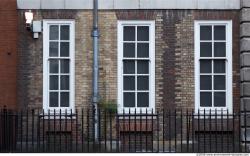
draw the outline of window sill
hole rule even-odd
[[[120,115],[124,115],[123,114],[128,116],[129,115],[149,115],[147,116],[151,115],[155,115],[155,113],[156,113],[154,108],[118,108],[118,112],[116,112]]]
[[[51,114],[45,113],[44,114],[40,114],[39,117],[40,119],[44,119],[48,120],[46,119],[50,120],[50,119],[54,120],[54,119],[58,120],[69,119],[67,120],[76,119],[76,114],[74,113],[70,114],[66,114],[64,113],[60,115],[59,113],[54,114],[50,113]]]
[[[146,120],[157,119],[157,114],[153,113],[154,114],[149,113],[151,114],[142,113],[134,114],[123,113],[119,113],[116,115],[120,118],[118,119],[122,119],[131,120],[129,119],[133,120],[135,119],[139,120],[141,119]]]

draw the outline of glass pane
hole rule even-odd
[[[135,26],[124,26],[124,30],[123,34],[124,38],[124,41],[135,41]]]
[[[50,88],[49,86],[50,90],[58,90],[58,82],[59,84],[58,80],[58,76],[56,75],[51,75],[50,78],[49,82],[50,84],[49,83]]]
[[[226,102],[224,101],[226,101],[225,96],[225,92],[215,92],[214,95],[214,106],[217,107],[225,107],[226,106]]]
[[[124,70],[124,74],[134,74],[135,72],[135,61],[124,61],[124,68],[123,66]]]
[[[214,26],[214,40],[226,40],[225,26]]]
[[[69,76],[67,75],[63,75],[63,77],[62,75],[60,80],[61,82],[61,87],[60,85],[61,88],[59,89],[64,90],[69,90]]]
[[[149,93],[147,92],[142,92],[144,93],[139,92],[138,94],[137,92],[137,107],[149,107]]]
[[[61,92],[60,95],[61,95],[60,100],[60,106],[63,107],[69,107],[69,92]]]
[[[69,73],[69,60],[60,60],[61,64],[60,62],[61,66],[60,67],[61,69],[61,73]]]
[[[59,69],[59,64],[58,66],[59,61],[57,60],[51,60],[49,61],[50,63],[50,73],[58,73]]]
[[[225,73],[225,60],[214,60],[214,73]]]
[[[124,85],[123,83],[124,89],[125,90],[135,90],[135,77],[133,76],[124,76],[124,83],[123,81]]]
[[[215,42],[214,45],[214,56],[217,57],[225,57],[226,55],[226,44],[222,42]]]
[[[62,27],[61,25],[61,29],[60,32],[61,30],[60,36],[61,34],[60,38],[61,36],[61,40],[69,40],[69,25],[63,25]]]
[[[49,97],[49,106],[52,107],[58,107],[58,92],[50,92]]]
[[[149,44],[147,43],[138,43],[137,46],[137,57],[142,58],[148,58],[149,56]]]
[[[149,88],[149,77],[147,76],[138,76],[137,79],[137,90],[148,90]]]
[[[200,78],[200,90],[211,90],[212,88],[212,77],[209,75],[201,75]]]
[[[137,61],[137,73],[140,74],[148,74],[149,72],[149,61]]]
[[[123,50],[123,57],[135,57],[135,43],[124,43]]]
[[[69,42],[61,42],[60,45],[60,56],[63,57],[69,57]]]
[[[212,40],[212,26],[200,26],[200,40]]]
[[[147,26],[138,26],[137,29],[137,40],[140,41],[149,41],[149,27]]]
[[[123,101],[124,105],[124,107],[135,107],[135,93],[131,92],[129,93],[124,93]]]
[[[59,32],[58,34],[59,30],[59,26],[57,25],[50,25],[50,30],[49,39],[52,40],[58,40],[59,38]]]
[[[200,106],[203,107],[211,107],[212,105],[212,93],[210,92],[201,92],[200,95]]]
[[[212,55],[212,43],[210,42],[201,42],[200,45],[200,57],[211,57]]]
[[[59,50],[58,46],[58,42],[50,42],[49,45],[49,56],[52,57],[57,57],[58,55],[58,48]]]
[[[210,60],[200,60],[200,73],[211,73],[212,71],[212,61]]]
[[[225,76],[223,75],[215,75],[214,78],[214,89],[217,90],[225,90]]]

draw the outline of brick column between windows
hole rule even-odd
[[[241,0],[240,20],[240,49],[241,55],[240,53],[241,63],[241,111],[248,110],[246,111],[250,111],[250,0]],[[245,126],[250,126],[250,122],[249,121],[245,122],[248,124],[244,125],[244,117],[241,119],[243,119],[241,123],[242,127],[242,133],[245,134]],[[249,136],[250,134],[250,129],[248,128],[247,127],[246,135]],[[243,142],[245,139],[244,138],[243,136]]]

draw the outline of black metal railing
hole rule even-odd
[[[106,110],[98,110],[98,138],[94,138],[94,124],[93,115],[94,111],[90,109],[84,109],[72,111],[52,110],[47,111],[43,110],[29,110],[13,111],[5,109],[0,109],[0,152],[127,152],[154,152],[177,153],[185,152],[186,153],[216,153],[249,152],[248,147],[247,132],[248,114],[239,112],[230,113],[227,111],[203,111],[196,113],[192,110],[159,110],[142,112],[141,110],[133,110],[125,113],[124,111],[120,113]]]

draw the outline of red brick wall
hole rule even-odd
[[[17,61],[17,44],[16,46],[17,40],[17,21],[16,0],[0,0],[0,54],[0,107],[3,107],[5,105],[9,108],[13,109],[16,108],[16,75],[17,69],[16,71]]]

